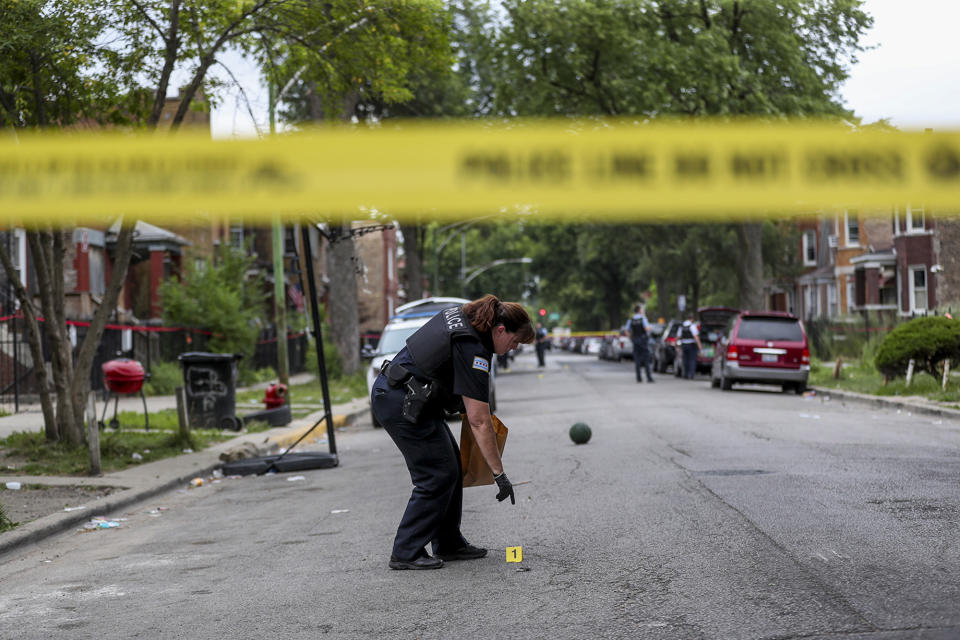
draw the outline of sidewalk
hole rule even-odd
[[[8,416],[0,417],[0,438],[5,438],[15,432],[22,431],[42,431],[44,427],[44,422],[40,404],[22,404],[20,412]],[[151,396],[146,399],[148,412],[153,412],[176,408],[175,395],[167,396]],[[139,395],[121,395],[119,399],[118,412],[131,411],[139,414],[143,414],[143,401]],[[310,373],[299,373],[290,377],[290,385],[309,383],[316,377]],[[266,389],[269,383],[261,383],[247,387],[237,388],[237,392],[259,389]],[[104,403],[98,398],[96,406],[96,411],[98,419],[104,414]],[[112,398],[106,414],[107,423],[112,418],[114,402]],[[257,405],[256,409],[260,409],[263,405]],[[248,407],[237,407],[242,410]]]
[[[206,477],[222,465],[221,454],[239,447],[255,448],[259,456],[290,446],[324,416],[322,409],[287,425],[262,432],[241,435],[203,450],[141,465],[97,477],[79,476],[0,476],[0,483],[15,482],[49,485],[105,486],[123,489],[88,504],[86,509],[76,511],[55,513],[21,525],[10,531],[0,534],[0,557],[9,551],[79,525],[95,516],[104,516],[179,486],[185,486],[195,477]],[[341,405],[333,405],[332,410],[334,427],[338,428],[351,425],[369,412],[369,400],[363,397]],[[304,443],[327,437],[326,425],[321,423]],[[149,409],[160,408],[160,403],[154,405],[152,397],[148,402]],[[38,428],[43,429],[41,416]],[[16,416],[1,419],[7,421]]]

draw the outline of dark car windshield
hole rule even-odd
[[[738,332],[738,338],[751,340],[802,342],[804,337],[798,320],[789,318],[752,317],[743,317]]]

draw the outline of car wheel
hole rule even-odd
[[[732,389],[732,381],[728,378],[726,376],[723,372],[721,372],[720,385],[721,390],[728,391]]]
[[[382,428],[382,426],[379,422],[375,414],[371,408],[370,414],[372,422],[374,428]]]
[[[794,384],[794,391],[796,395],[802,395],[807,389],[806,384],[802,382],[799,382]]]
[[[718,378],[714,378],[711,374],[711,387],[714,388],[719,388],[720,386],[720,379]]]

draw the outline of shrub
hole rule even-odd
[[[222,247],[215,262],[209,260],[199,269],[191,262],[187,263],[182,281],[167,279],[160,285],[159,292],[163,302],[165,323],[207,330],[212,333],[206,348],[211,352],[253,354],[256,340],[265,312],[265,299],[262,276],[254,268],[253,258],[230,247]]]
[[[330,326],[325,323],[322,327],[323,335],[323,343],[324,357],[328,379],[340,379],[343,375],[343,368],[342,361],[337,350],[329,338],[330,332]],[[305,362],[305,366],[306,372],[316,375],[318,371],[317,356],[315,342],[314,338],[309,338]]]
[[[149,396],[170,395],[174,394],[176,387],[183,386],[183,376],[181,367],[178,362],[156,362],[151,364],[150,378],[144,385],[144,393]]]
[[[915,361],[915,370],[927,372],[938,378],[942,373],[942,362],[949,360],[954,368],[960,359],[960,321],[954,320],[939,316],[917,318],[899,326],[889,333],[877,349],[874,361],[876,367],[885,377],[892,378],[904,375],[911,359]]]

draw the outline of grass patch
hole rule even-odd
[[[329,380],[329,391],[332,404],[340,404],[367,395],[366,382],[362,371],[348,377],[344,376]],[[301,411],[297,405],[308,405],[304,413],[311,413],[323,405],[322,389],[318,379],[305,384],[294,385],[288,390],[293,414],[298,415]],[[262,402],[265,390],[250,390],[236,393],[236,403],[238,407],[251,408],[255,406],[259,409],[263,407]]]
[[[883,376],[872,366],[858,361],[842,368],[839,378],[833,378],[833,367],[817,363],[811,366],[809,385],[855,392],[871,395],[892,397],[899,396],[921,396],[936,402],[960,402],[960,384],[954,379],[948,380],[946,391],[941,388],[941,381],[928,374],[920,372],[914,376],[908,388],[905,379],[899,378],[888,381],[887,385],[883,386]]]
[[[185,448],[199,450],[221,441],[234,437],[236,433],[202,430],[190,431],[190,442],[183,442],[176,431],[152,429],[148,432],[115,431],[107,430],[100,433],[101,463],[104,472],[117,471],[148,462],[181,455]],[[0,441],[0,473],[31,475],[86,475],[89,470],[89,449],[85,446],[71,447],[63,443],[47,443],[43,432],[17,432]],[[141,460],[134,460],[135,453],[141,456]]]

